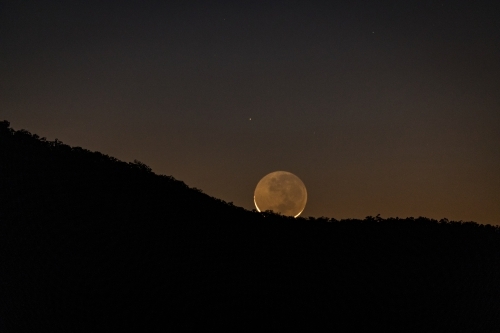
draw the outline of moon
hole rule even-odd
[[[289,172],[283,171],[277,171],[269,174],[262,178],[258,183],[254,192],[254,204],[259,212],[268,210],[288,216],[298,217],[304,209],[307,201],[307,192],[304,183],[295,175]]]

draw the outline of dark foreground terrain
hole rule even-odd
[[[141,162],[125,163],[100,153],[45,140],[26,131],[13,131],[5,121],[0,123],[0,332],[16,332],[171,331],[228,327],[235,331],[289,330],[326,328],[337,332],[388,330],[407,332],[500,332],[500,228],[468,222],[435,221],[424,218],[396,219],[367,218],[363,220],[351,220],[288,218],[272,214],[251,212],[211,197],[170,177],[157,175]]]

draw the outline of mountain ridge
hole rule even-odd
[[[341,220],[330,218],[291,218],[268,212],[249,211],[203,193],[172,177],[154,174],[148,166],[138,161],[127,163],[100,153],[66,145],[58,140],[50,141],[24,130],[14,131],[6,120],[0,123],[0,274],[0,330],[7,332],[37,331],[87,331],[93,328],[154,330],[158,329],[253,325],[294,328],[300,325],[359,330],[390,327],[412,331],[449,329],[455,331],[496,331],[500,326],[496,314],[500,307],[500,267],[500,227],[469,222],[427,219],[423,217],[406,219],[373,217]]]

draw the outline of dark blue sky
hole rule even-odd
[[[297,174],[308,188],[309,200],[303,215],[343,218],[371,215],[394,216],[422,216],[500,224],[500,26],[497,21],[500,14],[493,1],[391,1],[375,2],[353,1],[212,1],[94,1],[9,1],[0,3],[0,119],[10,120],[15,129],[24,128],[45,137],[105,153],[127,161],[138,159],[152,167],[155,172],[173,176],[216,197],[246,208],[253,208],[253,191],[260,178],[273,171],[284,170]]]

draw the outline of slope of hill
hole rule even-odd
[[[363,220],[350,220],[289,218],[272,214],[251,212],[211,197],[171,177],[157,175],[141,162],[126,163],[100,153],[66,145],[59,141],[48,141],[26,131],[14,131],[6,121],[0,123],[0,332],[87,332],[99,330],[115,331],[119,329],[143,331],[230,327],[240,330],[274,328],[325,327],[342,331],[370,331],[380,328],[406,331],[497,332],[500,328],[500,228],[469,222],[436,221],[424,218],[407,219],[368,217]]]

